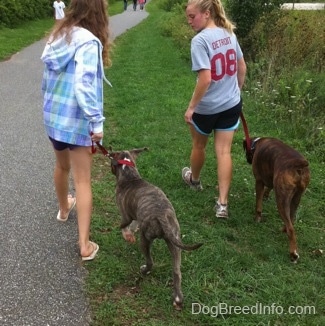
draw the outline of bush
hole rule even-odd
[[[53,15],[53,0],[1,0],[0,7],[0,26],[5,27],[12,28],[17,26],[22,23],[27,21],[45,18],[49,17]],[[68,1],[64,0],[65,4],[67,5]]]
[[[169,12],[173,10],[173,8],[177,7],[180,4],[184,4],[188,1],[182,0],[163,0],[160,4],[160,9],[161,7],[164,11]]]
[[[246,52],[246,57],[250,57],[253,60],[263,57],[267,57],[269,62],[273,62],[273,68],[282,73],[284,67],[289,70],[291,70],[298,66],[303,66],[305,69],[317,72],[321,72],[325,65],[325,48],[321,45],[325,43],[325,27],[323,23],[324,19],[324,11],[283,11],[266,15],[259,20],[254,29],[250,34],[251,44],[251,50]],[[277,62],[281,62],[281,64],[274,64]]]
[[[237,36],[241,39],[246,38],[255,25],[258,20],[264,13],[268,13],[280,7],[285,1],[281,0],[244,0],[246,1],[238,0],[227,0],[226,3],[226,11],[230,18],[233,20],[237,27],[236,32]]]
[[[195,33],[187,24],[184,6],[184,0],[182,5],[182,2],[174,6],[172,11],[167,14],[165,19],[161,22],[160,27],[163,31],[163,35],[171,37],[176,44],[180,51],[181,56],[185,61],[190,60],[190,46],[191,40]]]
[[[244,1],[240,0],[226,0],[225,3],[225,7],[226,13],[229,19],[235,24],[236,28],[236,34],[240,42],[241,46],[243,50],[246,54],[252,51],[250,33],[254,30],[256,23],[266,14],[270,13],[274,11],[280,11],[280,6],[286,1],[280,0],[248,0]]]

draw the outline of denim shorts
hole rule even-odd
[[[63,142],[59,141],[56,140],[50,137],[49,138],[52,143],[55,150],[60,151],[67,149],[72,150],[75,148],[80,147],[80,146]]]
[[[242,100],[237,105],[229,109],[222,112],[210,115],[205,115],[199,114],[194,112],[192,117],[193,125],[198,133],[205,135],[209,135],[213,130],[218,131],[231,131],[237,129],[239,125],[240,120],[239,120],[242,107]]]

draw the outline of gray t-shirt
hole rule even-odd
[[[213,114],[221,112],[231,108],[238,104],[240,100],[240,91],[237,78],[237,61],[243,57],[243,54],[235,34],[230,34],[226,29],[217,27],[204,29],[193,38],[191,44],[192,70],[197,71],[203,69],[207,69],[211,70],[211,83],[206,93],[195,109],[195,112],[201,114]]]

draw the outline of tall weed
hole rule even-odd
[[[266,137],[268,131],[273,132],[283,139],[290,139],[290,142],[302,140],[305,145],[305,150],[316,151],[321,159],[325,161],[325,150],[324,133],[325,125],[324,106],[325,94],[324,73],[320,74],[314,74],[299,68],[290,73],[286,72],[275,78],[272,72],[266,75],[251,72],[256,68],[257,73],[260,68],[257,64],[250,63],[247,68],[251,71],[247,79],[245,90],[245,99],[256,108],[256,116],[259,123],[263,128],[263,132]]]

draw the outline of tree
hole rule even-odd
[[[281,4],[282,4],[286,1],[280,0],[231,0],[227,0],[225,5],[230,19],[237,25],[236,34],[239,38],[243,39],[248,36],[250,32],[259,18],[266,13],[268,13],[275,9],[279,9]]]

